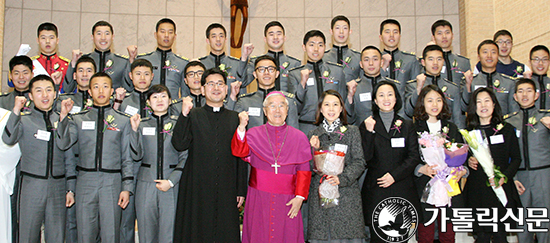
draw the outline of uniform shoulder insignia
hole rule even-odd
[[[388,77],[385,77],[383,78],[389,81],[391,81],[397,84],[398,84],[402,83],[398,80],[392,79]]]
[[[239,98],[248,97],[250,96],[252,96],[257,92],[250,92],[252,93],[248,93],[239,95],[238,99]]]
[[[519,78],[514,77],[501,73],[501,75],[505,78],[507,78],[512,80],[516,80]]]
[[[332,63],[334,62],[327,61],[327,64],[329,64],[340,67],[343,67],[343,65],[336,63]]]
[[[171,102],[171,104],[174,104],[182,102],[183,99],[172,99]]]
[[[231,59],[235,60],[240,61],[240,59],[232,56],[228,56],[229,59]]]
[[[443,79],[448,83],[458,87],[459,85],[454,82],[449,80],[445,78]]]
[[[413,79],[406,82],[409,84],[410,83],[416,83],[417,80],[415,79]]]
[[[125,97],[128,97],[132,94],[128,92],[127,92],[125,95]]]
[[[351,51],[357,54],[362,54],[360,52],[352,48],[350,48],[350,52]]]
[[[74,93],[63,93],[58,95],[60,96],[58,97],[64,97],[73,96],[76,94]]]
[[[361,82],[361,77],[358,78],[351,81],[354,81],[358,83]]]
[[[185,57],[178,54],[176,54],[174,53],[175,56],[180,58],[186,61],[189,61],[189,59]]]
[[[58,56],[59,58],[60,59],[66,62],[70,62],[71,61],[67,58],[62,56]]]
[[[22,116],[26,115],[30,115],[31,113],[31,111],[22,111],[24,112],[20,112],[21,117]]]
[[[151,117],[145,117],[141,118],[141,121],[147,121],[151,119]]]
[[[76,113],[71,114],[69,117],[73,115],[85,114],[89,112],[91,110],[87,109],[82,109],[82,110]]]
[[[137,57],[146,56],[146,55],[150,55],[155,52],[153,51],[146,53],[141,53],[137,55]]]
[[[518,114],[518,112],[512,112],[514,113],[504,115],[503,118],[504,119],[505,119],[509,118]]]
[[[41,56],[37,55],[35,56],[29,57],[32,59],[30,60],[35,60],[39,58]]]
[[[115,112],[124,116],[130,118],[131,116],[121,111],[120,111],[113,109]]]
[[[544,113],[550,113],[550,109],[540,109],[539,112]]]
[[[174,120],[178,120],[178,117],[180,116],[175,115],[171,115],[170,118]]]
[[[8,93],[4,93],[0,92],[0,97],[8,96],[9,95],[9,91]]]
[[[259,56],[252,56],[251,55],[250,60],[253,60],[257,58]]]
[[[287,98],[291,98],[294,99],[295,97],[295,95],[291,93],[284,91],[279,91],[282,92]]]
[[[409,55],[416,56],[415,53],[416,52],[410,52],[402,51],[402,53]]]
[[[456,54],[457,57],[462,58],[468,60],[470,59],[466,57],[459,54]]]
[[[120,57],[125,59],[129,59],[129,56],[128,55],[124,55],[116,53],[114,53],[115,56]]]
[[[198,60],[203,60],[207,58],[209,56],[207,55],[204,56],[200,57],[199,56]]]
[[[285,55],[289,58],[292,59],[301,63],[301,60],[297,58],[290,55]]]
[[[291,68],[289,71],[289,72],[295,70],[296,69],[300,69],[304,67],[303,63],[302,65],[301,65],[297,67]]]
[[[329,49],[325,50],[325,53],[331,52],[329,51],[332,49]]]

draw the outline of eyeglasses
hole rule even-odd
[[[545,64],[549,62],[549,59],[545,59],[535,58],[530,60],[533,61],[535,63],[539,63],[541,62]]]
[[[215,82],[211,81],[207,83],[204,85],[210,88],[218,87],[222,87],[225,86],[225,83],[224,83],[220,81],[221,82]]]
[[[505,44],[509,46],[513,43],[512,42],[511,40],[504,41],[502,40],[498,40],[496,43],[499,45]]]
[[[200,70],[202,71],[194,71],[196,72],[191,71],[187,72],[186,75],[187,78],[191,78],[196,77],[201,78],[204,72],[205,71]]]
[[[287,108],[287,105],[283,103],[284,104],[277,104],[279,105],[274,104],[268,105],[267,108],[271,109],[269,110],[273,110]]]
[[[264,67],[266,66],[259,66],[261,67],[257,67],[256,70],[260,73],[264,74],[266,70],[270,73],[274,73],[276,71],[276,67],[272,66]]]

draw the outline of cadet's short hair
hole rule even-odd
[[[432,35],[436,35],[435,34],[437,27],[442,27],[448,26],[450,29],[452,33],[453,30],[452,25],[449,21],[442,19],[440,20],[438,20],[432,24],[431,29]]]
[[[382,34],[385,27],[385,25],[389,24],[393,24],[398,26],[399,32],[400,34],[401,32],[401,26],[399,22],[397,20],[393,19],[387,19],[383,21],[382,21],[380,25],[380,34]]]
[[[433,51],[440,51],[443,56],[443,51],[441,47],[437,45],[429,45],[425,47],[422,54],[423,54],[422,59],[426,59],[424,58],[426,57],[428,52]]]
[[[403,104],[401,96],[395,84],[392,82],[385,80],[377,83],[374,88],[372,93],[374,96],[372,97],[376,97],[376,94],[379,88],[384,85],[390,85],[393,89],[396,100],[393,110],[396,115],[400,109],[401,110]],[[376,103],[377,102],[372,102],[372,109],[373,114],[379,114],[380,109]]]
[[[362,49],[361,53],[361,57],[365,51],[370,50],[376,50],[380,55],[381,57],[382,55],[382,53],[379,48],[376,47],[372,45],[369,45]]]
[[[103,72],[98,72],[93,75],[92,76],[89,81],[89,86],[91,87],[93,83],[93,80],[97,78],[104,77],[108,78],[108,79],[110,82],[112,88],[112,79],[107,73]]]
[[[227,78],[226,73],[217,67],[216,67],[209,69],[204,72],[201,78],[201,84],[202,86],[206,85],[206,78],[211,75],[218,74],[222,76],[225,84],[227,84]]]
[[[513,40],[512,34],[508,30],[502,29],[500,30],[499,30],[495,33],[493,37],[493,41],[495,41],[496,42],[498,37],[503,36],[511,36],[509,37]]]
[[[545,51],[548,55],[550,55],[550,51],[549,50],[546,46],[542,45],[537,45],[533,47],[530,51],[530,58],[531,58],[534,52],[541,50]]]
[[[285,30],[282,24],[278,21],[272,21],[267,24],[266,25],[264,29],[264,36],[267,36],[268,30],[270,28],[276,26],[281,27],[282,31],[283,31],[283,35],[285,34]]]
[[[94,73],[96,72],[97,68],[95,61],[91,57],[87,56],[81,56],[77,61],[75,65],[76,68],[74,69],[78,69],[78,65],[81,63],[91,63],[93,65],[93,69]]]
[[[161,19],[157,22],[156,27],[156,32],[160,31],[159,30],[160,25],[164,23],[168,23],[172,25],[173,25],[174,29],[175,32],[176,30],[176,25],[174,21],[172,19],[168,18],[164,18],[162,19]]]
[[[260,62],[264,60],[268,60],[273,62],[273,64],[275,64],[277,72],[280,69],[276,66],[276,62],[274,58],[268,55],[263,55],[256,58],[254,65],[254,70],[255,70],[259,63]]]
[[[33,87],[36,82],[41,81],[47,81],[51,83],[55,91],[56,87],[55,89],[56,86],[53,80],[50,76],[42,74],[41,74],[32,78],[29,83],[29,90],[32,90]]]
[[[58,35],[58,29],[56,25],[50,22],[45,22],[41,24],[40,24],[37,30],[37,36],[38,38],[40,36],[40,32],[45,30],[48,31],[54,31],[56,38]]]
[[[184,69],[183,75],[185,76],[187,73],[188,68],[196,66],[200,66],[203,70],[206,70],[206,68],[202,62],[195,60],[196,61],[192,61],[187,64]]]
[[[213,23],[209,25],[206,30],[206,38],[209,38],[210,34],[210,32],[212,29],[219,28],[223,30],[225,36],[227,36],[227,34],[226,30],[224,26],[218,23]]]
[[[27,56],[24,55],[20,56],[14,56],[9,62],[9,70],[10,72],[13,71],[14,67],[18,65],[23,65],[30,69],[32,72],[33,68],[33,61]]]
[[[478,45],[477,49],[477,53],[478,55],[480,54],[480,50],[483,45],[492,45],[496,46],[497,50],[499,50],[499,47],[493,40],[487,39],[485,40],[484,40]]]
[[[305,35],[303,40],[303,44],[306,45],[310,38],[315,37],[319,37],[323,39],[323,43],[326,43],[326,39],[324,34],[319,30],[309,30]]]
[[[109,28],[111,32],[111,34],[114,34],[114,30],[112,26],[109,22],[102,20],[97,22],[93,25],[92,30],[92,36],[94,33],[96,28],[101,26],[105,26],[109,27]]]
[[[350,28],[351,26],[349,19],[345,16],[343,15],[339,15],[337,16],[336,16],[332,19],[331,24],[331,29],[334,28],[334,24],[335,25],[337,21],[345,21],[348,25]]]
[[[516,81],[515,86],[515,94],[516,92],[517,94],[519,85],[523,84],[527,84],[531,85],[534,90],[536,90],[536,86],[535,82],[531,79],[524,78],[520,78]]]
[[[168,94],[169,99],[171,99],[171,95],[169,89],[164,85],[160,84],[156,84],[156,85],[151,86],[149,90],[146,93],[147,100],[149,100],[152,95],[156,93],[160,93],[165,92]]]
[[[139,58],[135,60],[134,61],[131,65],[131,71],[138,67],[146,67],[150,68],[151,72],[153,72],[153,66],[150,61],[147,60],[142,58]]]

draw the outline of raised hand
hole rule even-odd
[[[243,111],[238,114],[239,120],[239,125],[238,127],[239,131],[244,132],[246,129],[247,124],[248,126],[249,116],[247,111]]]
[[[382,56],[382,69],[384,69],[384,70],[388,68],[392,59],[392,56],[389,54],[385,54],[383,55]]]
[[[27,101],[26,97],[22,96],[16,96],[14,105],[13,112],[15,115],[19,115],[20,114],[20,110],[24,107]]]
[[[78,50],[72,50],[72,57],[71,64],[74,69],[76,67],[76,63],[78,60],[82,55],[83,54],[81,50],[77,49]]]
[[[131,126],[134,132],[137,132],[140,122],[140,114],[137,113],[135,114],[130,118]]]
[[[417,95],[419,95],[421,91],[424,86],[426,79],[426,75],[424,73],[420,73],[422,74],[417,75],[416,79],[417,83],[416,87]]]
[[[67,116],[72,109],[74,104],[74,101],[70,98],[66,99],[61,102],[60,121],[61,121]]]
[[[315,149],[319,149],[320,147],[320,141],[318,136],[313,135],[310,139],[310,143],[311,147],[313,147]]]
[[[301,81],[300,83],[304,89],[305,89],[307,82],[308,78],[309,80],[309,75],[311,74],[313,70],[306,69],[302,69],[304,70],[301,70],[300,75],[301,73]]]
[[[468,70],[468,71],[464,73],[465,80],[466,82],[466,86],[467,90],[469,93],[472,92],[471,87],[471,85],[473,81],[473,74],[471,70]]]
[[[348,94],[347,96],[349,104],[353,104],[353,97],[357,90],[357,82],[355,81],[351,81],[346,83],[347,86]]]
[[[127,48],[129,58],[129,62],[132,63],[133,63],[133,62],[137,56],[137,51],[138,47],[135,45],[129,45]]]
[[[242,85],[242,82],[238,81],[234,81],[236,82],[232,82],[230,85],[231,92],[230,97],[233,101],[236,101],[237,99],[237,95],[239,94],[241,85]]]
[[[246,61],[246,59],[250,56],[254,49],[254,45],[251,43],[246,43],[248,44],[244,44],[241,49],[241,60]]]
[[[187,96],[182,99],[182,114],[185,116],[187,116],[194,105],[193,106],[193,101],[191,97]]]
[[[370,116],[364,121],[367,131],[372,132],[374,131],[374,129],[376,122],[373,118],[374,117]]]
[[[124,88],[120,87],[115,90],[115,98],[119,100],[123,100],[126,96],[126,90]]]
[[[62,73],[61,71],[57,71],[51,74],[51,78],[53,79],[55,85],[60,85],[63,79]]]

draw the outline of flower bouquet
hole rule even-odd
[[[445,150],[445,162],[450,169],[450,174],[447,180],[452,190],[447,192],[450,197],[455,196],[461,193],[460,188],[458,181],[462,178],[458,176],[459,172],[466,169],[462,166],[466,160],[468,156],[468,150],[469,146],[466,144],[453,142],[448,142],[444,144]]]
[[[333,145],[324,148],[322,147],[318,150],[314,152],[314,170],[318,173],[323,176],[320,182],[321,184],[319,187],[319,194],[321,207],[330,208],[338,205],[339,204],[338,200],[339,196],[338,185],[331,185],[328,181],[324,180],[327,176],[332,175],[338,175],[342,173],[344,166],[344,162],[346,151],[346,149],[342,149],[337,146],[339,145]]]
[[[508,178],[500,170],[500,168],[495,166],[491,155],[489,146],[488,141],[486,135],[483,131],[479,130],[475,130],[469,131],[462,129],[460,132],[469,146],[474,156],[478,161],[486,175],[487,175],[488,179],[492,178],[494,182],[498,182],[503,177],[506,184]],[[493,190],[501,203],[505,206],[507,203],[507,198],[503,188],[492,185],[487,180],[487,185],[492,187]]]

